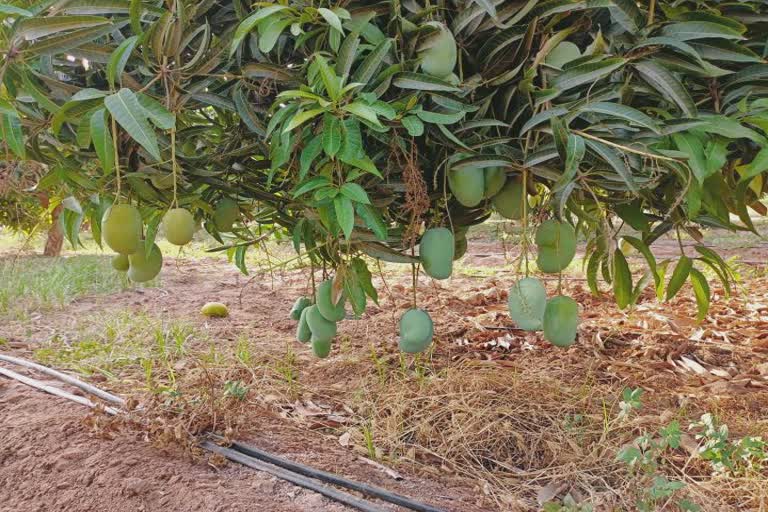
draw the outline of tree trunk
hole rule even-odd
[[[59,219],[60,214],[62,207],[60,205],[55,208],[51,214],[51,224],[48,231],[43,256],[59,256],[61,252],[63,244],[63,233]],[[39,198],[41,204],[44,208],[48,208],[48,196],[42,193]]]

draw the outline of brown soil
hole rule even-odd
[[[89,414],[72,402],[41,393],[16,382],[3,379],[0,385],[0,511],[14,512],[59,510],[68,512],[101,510],[113,512],[158,511],[254,511],[295,512],[314,511],[341,512],[351,510],[312,491],[300,488],[269,475],[212,458],[194,462],[181,453],[159,450],[137,436],[126,436],[124,432],[110,434],[103,424],[107,419],[97,413]],[[401,482],[389,481],[374,468],[367,467],[348,454],[326,450],[308,451],[306,435],[302,443],[296,433],[279,433],[280,425],[268,419],[259,427],[264,435],[251,443],[304,463],[318,465],[349,477],[388,487],[396,492],[419,496],[450,510],[481,510],[468,503],[456,504],[456,494],[447,488],[409,478]],[[382,505],[382,510],[395,510],[397,507]]]
[[[143,441],[122,436],[111,439],[91,433],[84,419],[84,410],[69,401],[44,395],[18,383],[0,380],[0,510],[11,512],[38,511],[90,511],[101,510],[113,512],[158,511],[238,511],[267,510],[291,512],[318,510],[340,512],[349,510],[311,491],[302,490],[266,474],[252,471],[237,465],[230,465],[217,469],[210,465],[194,464],[182,459],[164,455]]]

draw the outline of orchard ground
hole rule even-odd
[[[322,468],[393,489],[451,511],[502,510],[764,510],[768,507],[768,447],[756,439],[768,440],[768,246],[753,237],[707,233],[706,242],[719,248],[742,278],[729,298],[712,278],[713,302],[708,318],[696,324],[696,302],[689,288],[668,303],[658,302],[650,286],[632,311],[618,312],[608,289],[599,298],[590,295],[577,257],[562,285],[581,304],[582,320],[577,344],[566,350],[553,348],[539,334],[517,331],[506,313],[507,290],[516,277],[515,233],[493,224],[470,234],[469,251],[446,282],[420,277],[417,300],[435,321],[436,342],[430,352],[413,358],[397,351],[397,321],[411,304],[410,267],[386,264],[375,275],[380,304],[370,304],[362,318],[341,321],[331,356],[321,361],[294,339],[296,323],[287,317],[295,298],[312,292],[306,261],[295,259],[288,241],[276,241],[248,253],[249,276],[242,275],[222,254],[204,252],[216,242],[201,239],[181,254],[163,242],[165,262],[160,277],[148,286],[130,286],[92,242],[55,260],[34,255],[40,244],[0,233],[0,351],[74,372],[101,387],[130,399],[135,409],[128,419],[116,420],[0,379],[0,510],[91,510],[97,504],[110,510],[252,510],[348,510],[319,496],[200,453],[193,437],[209,429]],[[231,312],[227,319],[205,319],[198,310],[207,301],[226,302]],[[654,246],[657,258],[677,258],[678,241],[663,240]],[[635,278],[643,272],[642,258],[632,256]],[[554,293],[558,278],[547,277],[549,292]]]

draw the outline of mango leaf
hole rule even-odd
[[[370,204],[370,201],[366,192],[360,185],[352,182],[348,182],[343,184],[340,190],[341,194],[347,197],[353,201],[359,203],[366,204]]]
[[[626,259],[621,250],[615,250],[613,260],[613,287],[616,303],[620,309],[624,309],[630,305],[632,297],[632,276]]]
[[[408,89],[424,91],[433,91],[460,92],[460,89],[445,81],[422,73],[403,72],[396,75],[393,81],[393,85],[402,89]]]
[[[327,113],[324,117],[324,125],[322,135],[322,142],[325,153],[332,158],[337,154],[341,146],[342,140],[342,128],[339,119]]]
[[[615,57],[606,59],[601,61],[583,64],[570,68],[554,78],[551,85],[561,91],[565,91],[585,84],[591,84],[615,71],[623,66],[627,61],[622,58]]]
[[[240,23],[236,29],[232,41],[230,49],[230,55],[233,55],[247,34],[257,26],[258,22],[277,12],[289,9],[289,7],[284,5],[271,5],[259,9]]]
[[[402,124],[410,136],[417,137],[423,135],[424,131],[424,124],[418,117],[414,116],[406,116],[401,119]]]
[[[324,113],[327,110],[321,108],[298,112],[289,122],[288,122],[283,130],[284,133],[292,130],[300,126],[304,123]]]
[[[255,80],[267,78],[279,82],[292,82],[296,81],[296,76],[283,66],[274,65],[265,63],[250,63],[243,66],[241,69],[243,76]]]
[[[313,161],[319,156],[323,149],[323,141],[322,137],[312,137],[300,154],[300,170],[299,177],[302,181],[307,173]]]
[[[553,186],[552,191],[554,193],[561,191],[564,187],[572,182],[577,173],[586,153],[585,143],[583,138],[575,134],[569,133],[567,139],[565,168],[563,174]]]
[[[623,236],[622,238],[639,252],[643,255],[655,281],[658,287],[660,278],[657,270],[657,264],[656,259],[648,246],[643,241],[638,238],[630,236]]]
[[[359,244],[362,251],[370,257],[384,261],[394,263],[400,263],[413,264],[418,263],[421,261],[416,257],[405,254],[395,250],[383,244],[376,242],[367,242]]]
[[[466,112],[460,112],[448,114],[442,113],[431,112],[420,110],[418,110],[414,113],[423,121],[434,124],[440,124],[449,125],[457,123],[465,117]]]
[[[316,176],[311,178],[298,187],[293,193],[293,197],[296,198],[304,194],[316,189],[327,185],[330,183],[329,179],[325,176]]]
[[[692,267],[692,261],[689,257],[682,255],[679,260],[667,285],[666,292],[666,300],[673,298],[682,287],[689,275]]]
[[[586,139],[586,143],[593,152],[611,166],[623,180],[631,192],[638,194],[639,190],[626,160],[616,150],[601,142],[590,139]]]
[[[353,63],[356,57],[360,41],[359,36],[355,33],[350,33],[345,39],[341,46],[335,66],[335,73],[342,77],[348,77]]]
[[[106,112],[103,108],[94,112],[90,119],[90,131],[96,153],[101,163],[102,168],[105,175],[112,172],[114,165],[114,151],[111,131],[108,125]]]
[[[366,225],[380,241],[386,241],[388,236],[388,230],[386,225],[383,221],[380,214],[377,209],[370,205],[358,202],[354,204],[358,215],[362,218]]]
[[[370,107],[359,101],[355,101],[342,107],[342,110],[349,112],[362,119],[380,127],[381,125],[375,111]]]
[[[349,198],[342,195],[339,195],[334,198],[333,202],[337,221],[343,232],[347,240],[349,240],[354,226],[354,206],[352,202]]]
[[[699,183],[703,183],[710,174],[707,169],[707,165],[703,150],[703,141],[698,137],[690,132],[682,132],[671,135],[679,150],[687,156],[687,163]]]
[[[139,102],[135,94],[130,89],[122,88],[116,93],[104,98],[104,104],[114,118],[126,131],[132,138],[148,151],[151,156],[157,160],[161,160],[160,152],[157,141],[156,135],[147,121],[145,111]]]
[[[282,18],[275,15],[275,19],[266,21],[260,26],[258,43],[259,49],[262,53],[269,53],[274,47],[285,28],[294,21],[290,18]]]
[[[358,281],[365,292],[377,305],[378,303],[378,294],[372,283],[372,275],[365,261],[362,258],[356,257],[351,260],[351,266],[358,279]]]
[[[615,103],[605,102],[597,102],[593,103],[589,103],[581,109],[581,112],[588,113],[595,113],[624,120],[636,125],[647,128],[657,134],[661,134],[659,125],[649,116],[635,108]]]
[[[122,84],[121,76],[126,64],[138,41],[138,36],[134,35],[124,40],[115,50],[110,57],[107,67],[107,77],[110,88],[114,87],[116,82]]]
[[[0,138],[15,155],[22,159],[26,158],[26,152],[20,119],[13,109],[9,111],[4,109],[4,112],[0,116]]]
[[[642,27],[644,22],[643,16],[634,0],[611,0],[609,9],[614,20],[628,32],[635,35]]]
[[[690,268],[690,278],[692,286],[697,303],[697,307],[698,311],[697,320],[699,322],[703,321],[707,314],[710,306],[711,294],[710,288],[706,278],[700,271],[694,268]]]
[[[137,96],[138,101],[142,107],[148,119],[158,128],[164,130],[169,130],[175,127],[176,121],[175,115],[170,112],[161,104],[152,98],[140,92]]]
[[[28,10],[16,6],[4,4],[0,4],[0,17],[9,16],[31,17],[34,14]]]
[[[370,81],[378,68],[384,60],[384,58],[389,51],[392,43],[392,39],[384,39],[370,52],[356,70],[353,76],[353,81],[366,84]]]
[[[661,96],[677,105],[684,114],[689,117],[697,117],[697,112],[696,105],[688,92],[682,84],[672,73],[662,66],[649,60],[643,60],[633,64],[644,80],[661,94]]]
[[[332,28],[341,34],[343,34],[343,29],[339,18],[336,13],[326,8],[318,8],[318,12]]]
[[[686,22],[673,23],[665,26],[661,31],[661,35],[685,41],[697,39],[709,39],[716,38],[740,40],[744,38],[739,31],[725,25],[704,21],[690,21]]]
[[[97,26],[111,24],[110,20],[106,18],[98,16],[53,16],[49,17],[42,17],[23,19],[18,25],[14,35],[24,38],[29,41],[65,31],[87,28]]]

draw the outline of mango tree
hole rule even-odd
[[[576,340],[578,305],[560,291],[551,298],[532,272],[561,274],[574,258],[578,237],[586,241],[585,267],[591,291],[600,293],[600,279],[610,286],[621,309],[632,306],[649,283],[661,299],[670,299],[689,281],[704,318],[711,298],[705,268],[729,289],[733,275],[719,255],[703,245],[703,228],[755,231],[749,212],[767,213],[759,200],[766,189],[768,114],[768,66],[765,62],[768,8],[763,1],[722,2],[715,0],[427,0],[242,2],[238,0],[166,1],[76,0],[2,5],[2,131],[7,157],[45,163],[78,206],[66,210],[69,239],[77,243],[78,219],[88,218],[95,237],[120,254],[118,265],[140,282],[157,275],[163,258],[154,241],[162,220],[171,243],[186,244],[199,223],[229,251],[244,272],[246,252],[275,230],[290,233],[295,248],[317,267],[332,268],[332,276],[294,313],[301,341],[312,341],[316,355],[326,356],[347,302],[358,316],[377,295],[369,267],[372,258],[413,265],[414,279],[420,267],[435,280],[450,277],[452,260],[467,250],[466,230],[496,213],[521,225],[519,269],[522,279],[510,289],[510,314],[523,329],[540,330],[554,345],[567,346]],[[432,340],[432,320],[414,304],[401,321],[401,349],[424,350]],[[681,250],[676,260],[656,261],[651,246],[661,236],[695,239],[695,255]],[[648,271],[635,282],[623,252],[632,247],[644,257]]]

